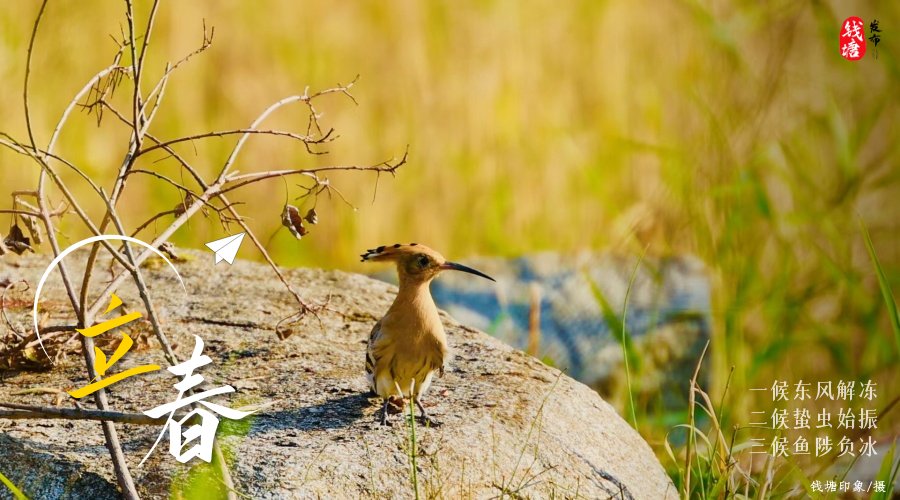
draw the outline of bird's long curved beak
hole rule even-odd
[[[476,275],[489,280],[496,282],[496,280],[489,276],[479,271],[474,269],[457,263],[451,262],[446,262],[440,266],[441,269],[448,270],[452,270],[461,271]]]

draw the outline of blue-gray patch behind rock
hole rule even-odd
[[[622,371],[621,323],[625,298],[638,257],[602,253],[583,253],[575,255],[541,253],[514,259],[477,258],[461,261],[497,278],[496,284],[458,273],[446,272],[432,284],[432,293],[439,306],[464,323],[488,332],[513,346],[524,350],[528,347],[530,318],[535,301],[533,289],[537,286],[540,312],[540,336],[537,357],[551,362],[577,379],[598,388],[607,387]],[[626,327],[640,364],[631,368],[642,390],[648,392],[663,391],[667,380],[685,385],[709,335],[710,293],[709,281],[704,264],[690,255],[658,258],[645,258],[638,267],[629,296]],[[379,278],[396,281],[393,270],[379,273]],[[616,317],[616,322],[608,321],[605,312]]]

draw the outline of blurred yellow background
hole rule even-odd
[[[356,255],[374,245],[418,240],[459,259],[472,254],[513,255],[542,250],[612,249],[633,252],[698,254],[709,266],[714,290],[714,380],[720,391],[732,366],[735,414],[752,406],[747,389],[774,379],[872,377],[890,394],[897,394],[897,347],[859,225],[861,219],[869,229],[884,270],[895,290],[900,282],[900,180],[898,115],[900,16],[899,2],[543,1],[426,2],[414,1],[228,1],[163,2],[151,44],[144,92],[158,79],[166,61],[175,61],[201,44],[203,20],[216,31],[212,47],[173,75],[152,133],[164,138],[248,126],[263,109],[280,98],[360,78],[353,90],[359,106],[338,95],[322,100],[323,122],[341,135],[321,158],[288,141],[255,136],[235,165],[242,172],[332,164],[370,164],[401,156],[409,144],[410,160],[394,177],[382,176],[373,202],[374,174],[336,173],[330,179],[359,210],[322,198],[318,205],[320,223],[300,242],[282,228],[269,243],[279,264],[363,270]],[[37,140],[44,145],[65,105],[93,74],[110,63],[125,20],[121,0],[50,3],[35,49],[31,102]],[[26,137],[21,92],[27,43],[39,2],[18,1],[0,4],[0,129],[22,140]],[[58,150],[109,187],[127,146],[128,131],[109,116],[98,130],[95,117],[80,113],[63,134]],[[301,193],[295,179],[270,181],[232,195],[264,242],[279,229],[283,203]],[[154,213],[172,208],[181,199],[173,188],[150,178],[131,178],[120,208],[132,228]],[[847,62],[838,53],[840,21],[853,15],[880,22],[883,40],[859,62]],[[235,137],[208,139],[177,148],[212,177],[234,144]],[[33,188],[38,171],[26,158],[0,149],[1,191]],[[225,235],[217,223],[197,218],[175,235],[175,244],[194,246]],[[303,107],[282,109],[268,125],[305,132]],[[181,179],[176,163],[156,154],[141,165]],[[62,229],[70,243],[87,235],[70,216]],[[139,1],[137,24],[143,27],[150,2]],[[260,258],[251,245],[244,245],[240,257]],[[72,175],[68,177],[86,200],[92,196]],[[91,213],[99,218],[103,206],[94,199]]]
[[[354,92],[360,106],[339,97],[328,98],[323,121],[341,135],[324,158],[311,158],[296,143],[255,138],[236,166],[242,172],[323,164],[366,164],[400,156],[408,143],[412,160],[395,179],[382,178],[373,204],[374,175],[333,175],[335,183],[359,209],[357,213],[338,203],[320,205],[321,224],[299,244],[282,231],[273,243],[274,254],[285,264],[352,268],[360,250],[378,244],[412,240],[427,242],[451,255],[512,254],[543,249],[599,248],[626,244],[633,233],[655,253],[673,250],[705,253],[732,214],[723,206],[748,184],[765,190],[777,214],[814,209],[790,186],[799,171],[827,202],[852,185],[854,198],[845,219],[861,214],[871,226],[885,259],[896,257],[897,246],[878,237],[890,233],[897,217],[883,205],[896,193],[896,61],[891,49],[898,43],[889,35],[862,61],[852,64],[837,56],[838,17],[851,13],[894,26],[897,7],[840,4],[840,9],[805,3],[573,2],[562,8],[557,2],[261,2],[216,1],[162,4],[151,46],[145,92],[151,88],[166,61],[173,61],[200,45],[203,20],[216,31],[213,46],[174,75],[152,132],[166,139],[204,131],[247,126],[269,103],[305,88],[322,89],[361,76]],[[110,63],[123,22],[123,3],[113,0],[84,3],[51,2],[36,48],[32,98],[37,139],[44,144],[67,101],[96,71]],[[21,90],[27,40],[38,5],[17,1],[2,6],[2,74],[6,90],[0,98],[0,121],[5,131],[24,138]],[[99,132],[83,112],[63,135],[59,150],[108,183],[125,152],[127,130],[110,120]],[[238,195],[259,234],[268,236],[278,227],[285,187],[279,180]],[[158,181],[130,182],[123,206],[135,223],[178,202],[176,191]],[[232,137],[184,145],[180,150],[213,173],[236,140]],[[36,174],[30,164],[3,151],[2,184],[16,189],[32,186]],[[175,243],[196,245],[221,233],[221,228],[198,221],[179,233]],[[303,108],[282,110],[271,124],[304,131]],[[137,2],[138,26],[146,21],[148,2]],[[163,171],[178,172],[173,160],[153,165]],[[249,246],[242,255],[256,258]]]

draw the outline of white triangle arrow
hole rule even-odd
[[[245,233],[241,232],[227,237],[209,242],[205,244],[208,248],[215,252],[215,263],[217,264],[223,260],[227,261],[229,264],[233,264],[233,262],[242,242]]]

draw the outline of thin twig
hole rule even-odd
[[[131,236],[134,237],[138,234],[144,229],[156,220],[167,215],[176,214],[178,213],[178,210],[169,210],[158,213],[150,218],[131,233]]]
[[[126,10],[126,16],[129,38],[128,42],[131,53],[132,69],[135,81],[132,103],[134,120],[133,133],[132,140],[139,144],[139,138],[141,100],[139,84],[140,67],[139,66],[140,62],[137,53],[134,16],[134,12],[132,0],[125,0]]]
[[[40,217],[41,213],[24,210],[14,209],[0,209],[0,213],[11,214],[22,215],[32,217]]]
[[[137,64],[136,66],[137,70],[135,73],[135,93],[140,96],[141,79],[143,72],[144,60],[150,41],[154,23],[159,4],[159,0],[154,0],[148,19],[147,25],[143,35],[142,46]],[[141,106],[141,113],[143,110]]]
[[[214,26],[208,33],[206,28],[205,19],[203,25],[203,39],[201,45],[192,52],[186,55],[174,64],[167,64],[167,68],[155,87],[148,95],[147,100],[148,100],[158,92],[162,92],[162,87],[164,87],[169,76],[183,64],[187,62],[195,56],[207,50],[212,44],[214,36]]]
[[[71,409],[67,408],[43,407],[0,402],[0,407],[11,408],[11,410],[0,410],[0,418],[15,419],[45,419],[49,418],[71,420],[97,420],[110,422],[145,425],[160,425],[166,423],[166,417],[155,419],[139,413],[126,413],[108,410]]]
[[[301,317],[308,312],[315,314],[322,306],[310,306],[285,278],[278,267],[271,258],[263,245],[242,218],[224,196],[224,190],[207,185],[192,167],[191,172],[204,189],[204,193],[200,195],[193,193],[186,188],[162,175],[152,172],[135,169],[134,172],[147,173],[168,181],[174,185],[192,193],[194,202],[185,211],[196,211],[199,202],[208,204],[208,200],[217,197],[223,202],[236,221],[248,235],[287,290],[294,296],[301,308],[299,313],[291,316]],[[280,106],[292,101],[283,99],[270,107],[259,117],[249,129],[244,129],[241,139],[235,147],[220,175],[218,184],[225,182],[222,178],[227,172],[227,166],[233,161],[243,142],[263,119]],[[405,153],[403,158],[396,166],[385,162],[374,167],[350,167],[343,170],[368,170],[377,169],[393,172],[406,161],[408,153]],[[314,175],[315,170],[337,170],[341,168],[331,167],[324,167],[320,169],[313,169],[307,174],[313,174],[313,178],[319,181]],[[162,148],[173,156],[177,156],[168,143]],[[263,180],[274,176],[265,176],[257,179],[245,181],[246,184]],[[120,113],[114,112],[123,122],[128,120]],[[159,236],[152,245],[157,246],[162,242]],[[280,338],[285,338],[277,327],[276,332]],[[147,137],[159,144],[159,141],[148,134]],[[173,226],[179,221],[177,219],[166,232],[172,231]],[[179,161],[187,167],[187,162],[178,157]],[[147,255],[149,251],[145,250],[138,259]],[[124,274],[120,274],[114,281],[124,278]],[[100,302],[95,302],[94,307],[99,308]]]
[[[32,150],[16,142],[7,134],[0,132],[4,136],[13,141],[12,143],[0,139],[0,145],[5,145],[16,151],[29,156],[37,162],[41,168],[38,188],[36,195],[40,206],[43,201],[43,184],[47,173],[63,194],[67,201],[94,235],[100,235],[103,228],[98,229],[77,201],[67,186],[47,162],[46,158],[56,159],[72,169],[92,186],[102,199],[106,199],[101,189],[80,169],[68,161],[50,153],[39,150]],[[55,239],[55,232],[49,222],[49,217],[59,213],[59,209],[53,212],[48,212],[45,206],[41,209],[40,216],[49,234],[51,246],[58,256],[59,249]],[[131,269],[130,264],[120,256],[106,240],[100,242],[127,270]],[[59,266],[63,275],[68,276],[64,271],[64,264],[60,261]],[[80,318],[81,313],[79,308],[75,309]],[[68,278],[64,277],[64,281]]]
[[[10,331],[12,331],[15,336],[21,339],[25,336],[23,331],[21,334],[12,324],[6,313],[5,300],[6,293],[17,284],[22,283],[26,286],[24,290],[28,290],[29,286],[26,280],[22,280],[18,281],[10,282],[2,288],[2,292],[0,292],[0,315],[5,322]]]
[[[333,140],[331,136],[332,130],[317,139],[307,135],[302,135],[287,131],[279,130],[235,129],[233,130],[215,131],[191,135],[158,143],[140,150],[136,156],[140,156],[155,150],[160,149],[180,143],[193,141],[207,138],[224,137],[231,135],[246,134],[256,134],[287,137],[304,143],[307,147],[307,151],[312,154],[323,154],[322,152],[314,151],[309,149],[310,145],[320,144]]]
[[[137,286],[143,303],[146,308],[148,317],[155,335],[163,348],[167,361],[173,366],[177,364],[178,360],[172,348],[159,323],[158,315],[152,301],[141,271],[140,266],[136,265],[134,255],[129,244],[126,242],[124,246],[126,257],[133,267],[132,276]],[[120,234],[125,234],[124,228],[120,219],[110,201],[108,201],[107,206],[108,212],[110,217]]]
[[[197,194],[191,189],[164,175],[154,171],[143,169],[132,169],[125,175],[128,176],[135,174],[143,174],[155,177],[166,182],[187,194],[192,195]]]
[[[23,99],[25,114],[26,128],[32,148],[36,149],[36,144],[31,123],[29,104],[29,84],[34,44],[37,37],[37,34],[48,0],[43,0],[34,23],[28,46],[23,89]]]
[[[408,149],[399,161],[393,159],[369,166],[340,165],[320,167],[305,169],[298,169],[276,170],[264,172],[257,172],[239,175],[233,175],[228,178],[228,183],[236,183],[223,188],[220,193],[226,193],[252,183],[267,179],[295,175],[311,176],[317,173],[331,171],[366,171],[370,172],[395,174],[396,170],[405,164],[408,159]]]
[[[271,105],[258,116],[247,129],[252,130],[257,129],[262,122],[278,109],[288,104],[296,102],[302,102],[309,106],[311,111],[311,116],[318,122],[318,118],[311,104],[312,100],[321,96],[333,93],[341,93],[347,96],[355,103],[355,98],[348,92],[358,78],[358,75],[351,83],[344,85],[339,84],[333,88],[320,91],[310,96],[305,91],[303,95],[297,95],[286,97]],[[217,181],[229,175],[230,169],[251,133],[245,132],[240,138],[220,171]],[[322,135],[321,130],[318,131]]]
[[[71,113],[86,93],[87,93],[105,77],[114,71],[126,69],[118,65],[118,58],[121,54],[121,49],[116,58],[114,63],[98,73],[88,81],[69,103],[65,109],[54,130],[47,147],[47,152],[52,153],[58,138]]]

